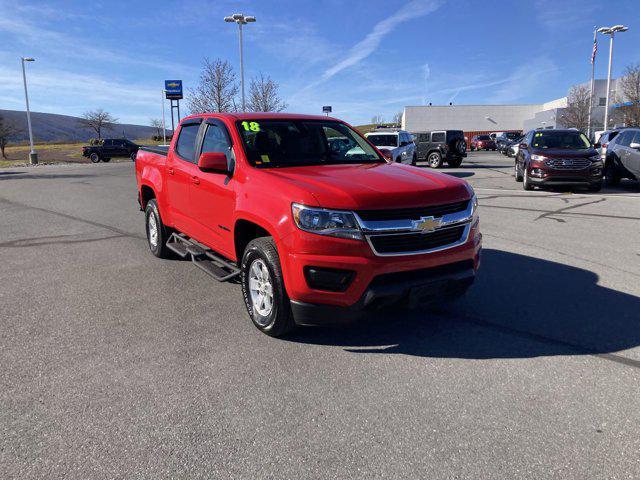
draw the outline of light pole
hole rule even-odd
[[[607,82],[606,102],[605,109],[604,126],[603,130],[607,130],[608,126],[609,109],[610,99],[610,85],[611,79],[612,61],[613,51],[614,37],[616,32],[624,32],[628,30],[628,27],[621,25],[616,25],[612,27],[602,27],[597,30],[598,32],[606,35],[610,35],[610,45],[609,60]]]
[[[163,135],[163,145],[166,145],[166,134],[165,113],[165,100],[166,90],[162,89],[161,93],[162,111],[162,115]]]
[[[26,75],[25,62],[33,62],[36,60],[31,57],[21,57],[23,78],[26,106],[28,127],[30,144],[30,152],[29,156],[31,165],[36,165],[38,162],[37,157],[37,153],[35,152],[34,145],[30,112]]]
[[[232,23],[234,22],[238,24],[239,30],[239,40],[240,62],[241,88],[241,95],[242,107],[243,111],[246,111],[245,93],[244,75],[243,54],[243,47],[242,26],[248,23],[256,22],[256,18],[253,16],[246,16],[243,14],[239,14],[237,13],[230,16],[224,17],[225,22]]]

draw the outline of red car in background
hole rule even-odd
[[[477,135],[472,138],[470,146],[471,151],[478,150],[490,150],[494,151],[498,148],[495,142],[489,135]]]

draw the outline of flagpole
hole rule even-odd
[[[591,125],[592,107],[594,92],[594,81],[595,59],[596,52],[595,50],[597,43],[597,30],[594,26],[594,50],[592,53],[592,57],[591,61],[592,67],[590,89],[589,109],[588,116],[588,138],[591,139]]]

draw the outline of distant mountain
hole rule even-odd
[[[87,142],[87,140],[96,136],[92,130],[78,126],[79,117],[37,112],[31,112],[31,118],[34,138],[34,142],[51,141]],[[123,136],[131,140],[149,138],[156,134],[156,129],[148,126],[125,124],[115,124],[113,129],[104,131],[103,137],[122,138]],[[0,114],[6,121],[14,124],[21,132],[18,141],[28,140],[28,131],[26,111],[0,110]],[[166,129],[169,135],[170,129]]]

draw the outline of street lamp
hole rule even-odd
[[[36,60],[31,57],[21,57],[23,77],[26,105],[28,127],[30,144],[30,163],[35,166],[38,162],[37,157],[37,153],[35,152],[34,145],[32,129],[30,113],[28,94],[26,75],[25,62],[33,62]]]
[[[238,24],[239,30],[239,39],[240,61],[241,85],[241,93],[242,107],[243,111],[246,111],[245,95],[244,76],[243,53],[243,47],[242,26],[248,23],[256,22],[256,18],[253,16],[246,16],[243,14],[239,14],[237,13],[230,16],[224,17],[224,21],[230,23],[234,22]]]
[[[597,29],[597,32],[607,35],[610,35],[610,47],[609,58],[608,73],[607,82],[606,103],[605,107],[604,130],[607,130],[608,126],[609,107],[610,101],[610,85],[611,79],[612,61],[614,38],[616,32],[624,32],[628,30],[628,27],[621,25],[617,25],[610,27],[602,27]]]

